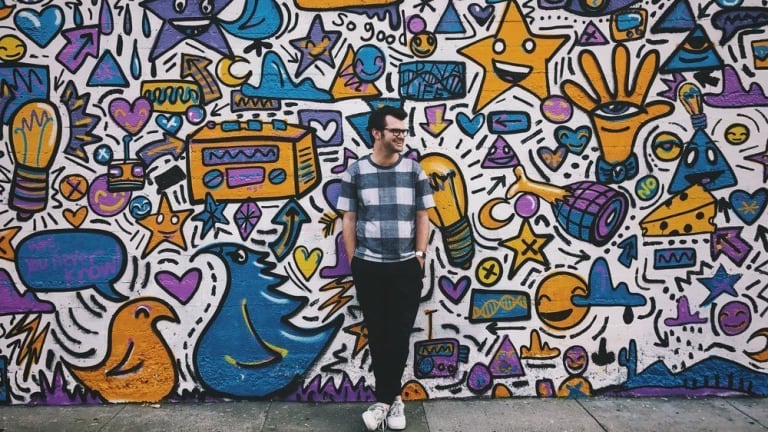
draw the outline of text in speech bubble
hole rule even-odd
[[[97,230],[53,230],[33,234],[21,240],[16,251],[16,266],[19,277],[26,287],[35,292],[51,292],[74,291],[83,289],[94,288],[106,298],[113,301],[121,301],[127,298],[115,290],[114,283],[123,275],[126,265],[126,250],[124,245],[113,233]]]

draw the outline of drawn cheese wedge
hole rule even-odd
[[[716,198],[700,185],[696,184],[668,199],[657,207],[640,222],[641,228],[644,236],[679,236],[715,232],[715,227],[713,223],[716,210]]]

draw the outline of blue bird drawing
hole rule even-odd
[[[238,18],[233,21],[221,21],[220,23],[223,29],[229,33],[237,37],[254,41],[246,47],[243,52],[248,53],[256,49],[256,55],[261,56],[263,49],[272,49],[272,44],[263,40],[276,34],[281,27],[283,18],[279,6],[275,0],[246,0],[242,14]]]
[[[280,292],[276,289],[288,279],[284,276],[273,273],[275,264],[267,260],[268,253],[253,250],[236,243],[223,243],[206,246],[194,255],[207,254],[215,255],[222,260],[227,268],[228,276],[220,304],[204,329],[195,348],[193,358],[200,380],[205,388],[219,394],[238,397],[266,397],[282,390],[289,391],[289,387],[300,379],[325,350],[343,324],[344,316],[340,315],[322,327],[311,329],[303,329],[289,322],[289,318],[306,305],[309,300]]]

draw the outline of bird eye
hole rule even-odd
[[[178,13],[182,13],[185,10],[186,6],[186,0],[174,0],[173,5],[174,10]]]
[[[247,253],[246,251],[242,249],[238,249],[236,253],[235,260],[236,261],[241,264],[245,263],[247,258]]]
[[[134,313],[134,318],[138,318],[142,316],[145,318],[149,318],[150,314],[148,307],[144,306],[138,306]]]

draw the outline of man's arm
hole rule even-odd
[[[357,240],[356,237],[356,227],[357,217],[356,212],[347,211],[343,213],[342,222],[342,235],[345,249],[348,258],[351,263],[356,247]]]
[[[418,251],[426,251],[427,247],[430,229],[430,223],[427,210],[418,210],[416,213],[415,236],[415,249]],[[424,257],[417,257],[423,268],[424,262]]]

